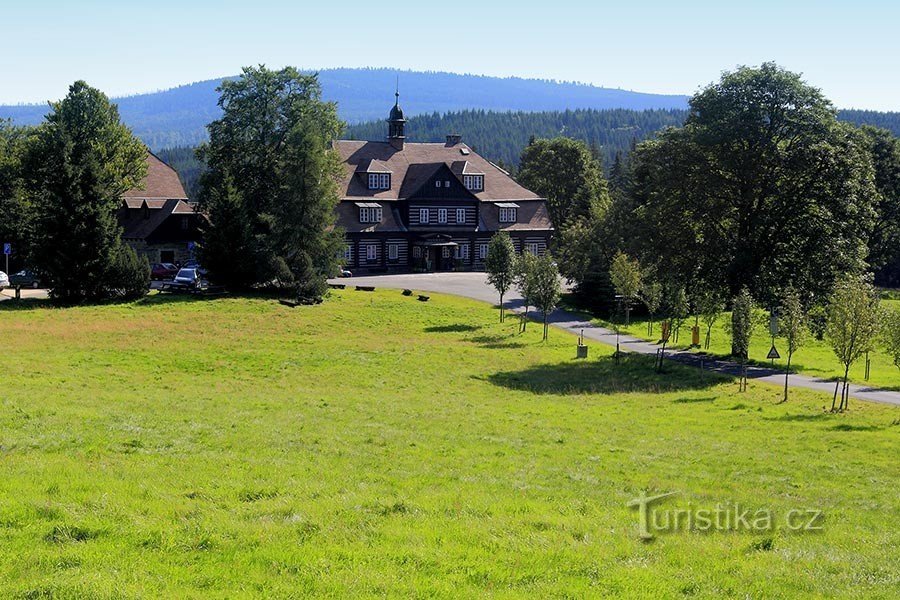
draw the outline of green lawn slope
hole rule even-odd
[[[540,343],[538,326],[518,336],[514,319],[498,324],[496,311],[484,304],[434,294],[426,304],[390,291],[370,293],[336,291],[320,306],[291,309],[263,299],[182,300],[153,297],[134,304],[66,309],[0,310],[5,349],[0,394],[0,598],[366,598],[804,597],[896,597],[900,586],[898,504],[900,409],[852,400],[845,414],[825,413],[830,397],[799,391],[779,406],[780,389],[755,383],[742,395],[734,382],[673,365],[658,376],[646,359],[631,356],[616,366],[607,347],[594,345],[589,361],[574,361],[575,337],[552,329],[549,343]],[[676,492],[659,509],[741,506],[772,511],[777,525],[768,531],[659,532],[652,542],[638,538],[638,513],[625,505],[637,495]],[[822,510],[821,531],[797,533],[778,526],[791,509]]]

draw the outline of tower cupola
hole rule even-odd
[[[399,89],[395,93],[395,104],[391,110],[388,121],[389,127],[389,132],[388,139],[392,146],[398,150],[402,150],[404,145],[405,137],[405,125],[407,121],[404,117],[403,112],[399,104]]]

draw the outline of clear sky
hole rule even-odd
[[[641,91],[690,94],[738,64],[758,64],[769,59],[802,74],[841,107],[900,110],[900,0],[832,0],[658,1],[654,0],[503,2],[460,0],[445,2],[391,0],[293,2],[272,0],[142,0],[2,0],[0,7],[0,103],[41,102],[63,96],[70,82],[80,78],[114,96],[162,89],[194,81],[234,74],[244,65],[264,63],[273,68],[289,64],[304,68],[343,66],[372,66],[570,80]]]

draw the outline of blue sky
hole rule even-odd
[[[690,94],[735,66],[773,60],[803,75],[841,107],[900,110],[900,34],[900,2],[883,0],[836,1],[748,1],[736,3],[705,1],[660,1],[576,2],[571,0],[503,2],[456,0],[449,2],[366,1],[316,2],[310,7],[296,1],[154,0],[140,2],[97,0],[66,1],[8,0],[0,9],[0,103],[41,102],[62,96],[70,82],[81,78],[113,95],[136,93],[237,73],[242,65],[264,63],[272,67],[290,64],[305,68],[340,66],[373,66],[571,80],[641,91]]]

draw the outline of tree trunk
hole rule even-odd
[[[842,411],[848,408],[849,396],[848,380],[849,372],[849,363],[845,369],[844,382],[842,399],[840,411]]]
[[[839,379],[836,383],[835,390],[833,396],[833,401],[831,409],[831,413],[835,411],[837,396],[838,390],[840,386],[840,381]]]
[[[711,339],[711,326],[709,326],[707,332],[705,340],[705,350],[709,350]]]
[[[500,295],[500,323],[504,322],[504,306],[503,301],[504,295],[502,292]]]
[[[548,326],[547,313],[546,310],[543,314],[543,341],[547,341],[548,339]]]
[[[792,357],[792,353],[789,352],[785,372],[785,377],[784,394],[782,402],[787,402],[788,398],[789,388],[789,380],[790,366]]]

